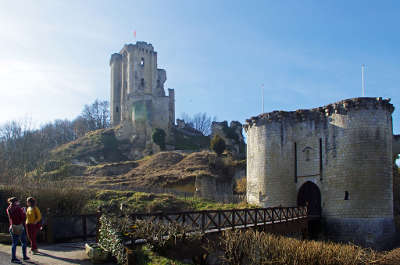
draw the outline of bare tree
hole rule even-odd
[[[36,168],[49,157],[50,151],[54,148],[82,136],[89,131],[109,127],[110,121],[109,105],[108,101],[100,101],[96,100],[92,105],[85,105],[81,116],[79,116],[73,121],[59,119],[45,124],[38,129],[34,128],[30,119],[26,119],[19,121],[10,121],[0,126],[0,181],[6,181],[14,178],[23,176],[28,172]]]
[[[41,149],[37,147],[36,135],[32,132],[32,122],[28,119],[8,122],[0,127],[0,149],[2,161],[1,162],[2,166],[0,174],[3,181],[13,176],[21,175],[28,170],[34,165],[37,158],[42,156]]]
[[[81,114],[81,117],[85,120],[86,120],[88,132],[89,131],[100,129],[107,128],[110,126],[110,119],[109,102],[107,101],[100,101],[96,99],[91,105],[85,105],[83,110]]]
[[[210,135],[211,133],[211,126],[213,121],[216,121],[216,116],[212,117],[208,115],[204,112],[205,113],[198,113],[193,115],[193,117],[189,115],[186,113],[182,113],[181,115],[181,119],[183,119],[187,125],[201,132],[205,135]]]

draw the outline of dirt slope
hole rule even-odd
[[[120,175],[107,175],[99,170],[94,174],[88,174],[88,183],[91,185],[101,185],[105,188],[110,188],[120,186],[126,188],[132,187],[153,188],[175,188],[186,191],[194,191],[194,185],[195,177],[199,175],[206,175],[213,176],[217,178],[229,176],[231,172],[228,168],[232,166],[230,159],[225,159],[224,162],[216,163],[216,154],[205,151],[185,154],[173,151],[168,152],[161,152],[130,164],[131,169]],[[117,168],[119,167],[118,163],[112,163]]]

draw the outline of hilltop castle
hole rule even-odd
[[[119,53],[112,54],[110,62],[111,72],[111,100],[110,98],[111,120],[112,126],[121,126],[125,129],[118,131],[127,137],[134,138],[133,141],[137,147],[151,148],[152,142],[151,138],[152,130],[156,128],[162,129],[169,135],[172,128],[175,122],[175,101],[173,89],[168,89],[168,95],[165,94],[164,88],[164,84],[167,78],[165,70],[157,68],[157,54],[152,45],[145,42],[136,42],[136,44],[126,44]]]
[[[393,160],[400,152],[400,136],[392,134],[392,113],[395,107],[383,98],[355,98],[345,100],[310,110],[278,111],[263,114],[249,119],[244,127],[247,133],[247,201],[264,207],[308,205],[311,215],[321,216],[326,224],[326,233],[332,239],[355,242],[365,246],[383,248],[390,245],[396,232],[394,218],[394,197],[398,196],[399,191],[394,193],[393,176]]]

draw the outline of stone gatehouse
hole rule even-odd
[[[247,136],[247,201],[264,207],[308,205],[312,215],[321,215],[325,224],[327,237],[341,241],[351,241],[366,246],[385,248],[392,243],[396,232],[393,211],[393,157],[400,152],[400,136],[394,136],[392,130],[392,114],[394,108],[389,99],[375,98],[355,98],[340,101],[326,106],[308,110],[286,111],[276,111],[249,118],[244,126]]]

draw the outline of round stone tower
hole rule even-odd
[[[390,244],[395,232],[393,213],[393,175],[392,166],[393,158],[392,143],[393,139],[391,115],[394,109],[388,100],[380,98],[356,98],[342,101],[315,109],[288,112],[278,111],[263,114],[248,120],[245,126],[248,141],[247,152],[247,201],[264,207],[308,205],[311,215],[321,215],[326,224],[326,232],[331,239],[349,241],[377,248],[385,248]]]
[[[121,119],[121,92],[122,82],[121,78],[122,74],[122,55],[118,53],[113,53],[110,60],[111,76],[111,85],[110,106],[111,120],[111,124],[115,125],[120,123]]]

